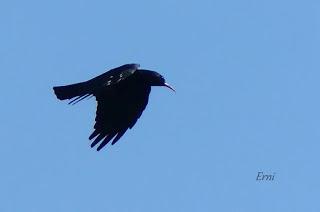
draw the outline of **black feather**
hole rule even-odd
[[[151,90],[151,86],[166,86],[172,89],[167,83],[166,85],[164,78],[158,73],[153,71],[138,69],[139,65],[137,64],[125,64],[127,65],[120,66],[87,81],[70,85],[53,87],[55,93],[58,99],[63,100],[68,99],[72,99],[68,104],[74,104],[88,97],[95,96],[97,101],[97,107],[94,130],[89,137],[90,140],[94,139],[90,146],[93,147],[102,141],[97,149],[99,151],[113,139],[111,144],[113,145],[124,135],[128,128],[132,128],[140,117],[148,102],[149,95]]]

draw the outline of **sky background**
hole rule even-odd
[[[298,211],[320,212],[320,153],[320,59],[320,2],[315,0],[240,0],[221,0],[101,1],[85,0],[25,1],[9,0],[0,2],[0,65],[1,75],[0,92],[1,96],[0,149],[0,212],[138,212],[147,211],[156,212],[233,211],[237,212]],[[158,71],[176,88],[176,94],[165,88],[153,88],[147,108],[133,129],[128,131],[116,145],[108,146],[99,152],[90,148],[88,137],[92,131],[95,115],[96,104],[94,97],[72,106],[57,100],[53,93],[52,87],[86,80],[125,63],[138,63],[144,68]],[[255,181],[259,171],[275,175],[274,181]]]

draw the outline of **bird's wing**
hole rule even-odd
[[[100,90],[101,86],[106,87],[111,86],[120,82],[124,80],[128,77],[132,75],[139,67],[139,64],[126,64],[119,67],[112,69],[107,72],[96,77],[88,81],[88,83],[93,85],[93,87],[97,86]]]
[[[84,82],[63,86],[57,86],[53,88],[55,93],[60,100],[69,99],[73,99],[68,104],[75,104],[80,101],[88,97],[93,95],[96,91],[101,89],[104,87],[112,86],[124,80],[131,75],[139,68],[139,64],[128,64],[112,69],[96,77]]]
[[[109,141],[113,139],[112,145],[116,143],[126,131],[129,127],[131,129],[135,124],[138,118],[140,117],[148,102],[149,92],[150,94],[151,87],[144,84],[139,84],[133,81],[135,80],[127,80],[111,88],[107,88],[102,92],[96,95],[97,104],[97,108],[94,128],[94,132],[90,135],[89,140],[95,138],[91,145],[92,148],[101,141],[102,141],[97,149],[98,151],[104,147]]]

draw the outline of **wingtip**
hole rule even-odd
[[[95,129],[89,137],[89,140],[91,140],[99,134],[100,133],[96,130]]]

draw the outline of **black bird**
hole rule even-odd
[[[145,108],[148,102],[149,94],[151,90],[151,86],[165,86],[174,91],[174,90],[170,85],[166,83],[164,78],[157,72],[149,70],[139,69],[139,64],[127,64],[110,70],[101,75],[87,81],[69,85],[53,87],[54,92],[58,99],[61,100],[71,99],[70,104],[74,104],[88,97],[96,96],[97,106],[94,130],[89,139],[91,140],[95,138],[90,146],[93,147],[101,141],[100,145],[97,147],[97,151],[103,148],[108,142],[112,140],[112,145],[118,141],[128,129],[133,127]]]

